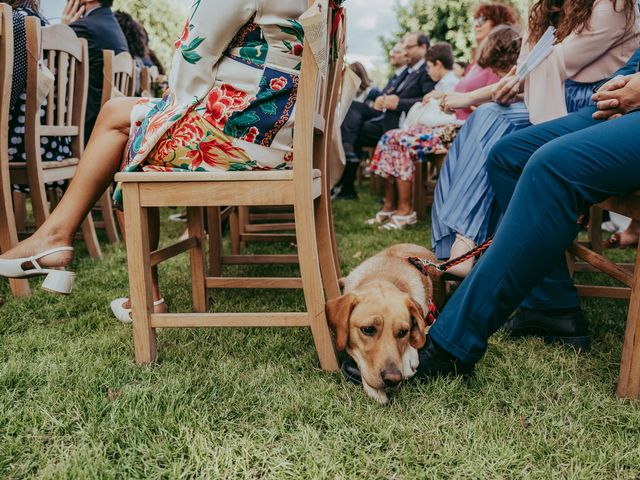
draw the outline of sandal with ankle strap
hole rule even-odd
[[[73,247],[68,246],[51,249],[32,256],[14,259],[0,259],[0,276],[11,278],[25,278],[42,275],[47,275],[42,285],[43,289],[51,292],[63,294],[69,294],[72,290],[75,278],[75,273],[73,272],[55,268],[43,268],[38,261],[45,257],[56,253],[65,252],[73,252]],[[25,269],[24,264],[30,264],[33,268],[29,269]]]
[[[417,222],[417,214],[415,211],[410,214],[405,216],[396,215],[392,215],[390,219],[385,223],[378,228],[381,230],[401,230],[409,226],[415,225]]]
[[[389,212],[381,211],[377,212],[373,218],[368,219],[365,223],[368,225],[381,225],[385,223],[390,220],[392,216],[397,212],[395,210]]]
[[[112,312],[117,319],[124,323],[132,323],[132,316],[131,318],[132,308],[125,308],[124,305],[128,300],[125,296],[112,301],[110,305]],[[160,299],[153,302],[154,307],[164,304],[165,302],[164,298],[160,298]]]

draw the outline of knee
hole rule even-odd
[[[121,97],[119,98],[114,98],[109,100],[101,107],[97,122],[97,126],[99,124],[104,126],[111,130],[118,130],[128,135],[131,121],[130,118],[132,109],[139,99]]]
[[[507,136],[497,142],[490,151],[487,160],[486,167],[488,176],[491,181],[502,172],[508,169],[508,164],[509,160],[512,156],[510,151],[513,143]]]

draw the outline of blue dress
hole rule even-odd
[[[510,133],[530,126],[528,109],[522,101],[508,106],[503,106],[493,103],[482,105],[472,114],[460,130],[450,149],[438,179],[432,211],[432,246],[438,259],[448,259],[457,232],[479,244],[483,243],[495,230],[499,217],[499,212],[495,202],[494,193],[488,181],[485,165],[490,151],[497,141]],[[571,113],[592,104],[593,89],[598,83],[589,84],[579,83],[568,80],[565,84],[566,109]]]

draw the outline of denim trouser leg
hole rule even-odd
[[[571,244],[578,231],[577,218],[583,209],[612,195],[634,191],[640,187],[640,111],[609,122],[595,122],[589,118],[594,109],[589,108],[572,115],[518,132],[505,138],[494,147],[489,159],[489,175],[499,201],[503,207],[508,204],[492,245],[448,303],[430,334],[439,345],[465,362],[477,362],[486,350],[488,337],[498,329],[507,317],[544,278],[552,272],[562,281],[561,272],[555,272],[565,249]]]

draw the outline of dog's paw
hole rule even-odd
[[[362,384],[367,395],[381,404],[384,405],[388,404],[389,400],[387,393],[383,390],[373,388],[369,385],[363,380]]]
[[[402,373],[405,380],[410,378],[414,376],[418,368],[419,364],[419,357],[418,350],[410,346],[405,352],[402,359],[403,365],[403,369]]]

